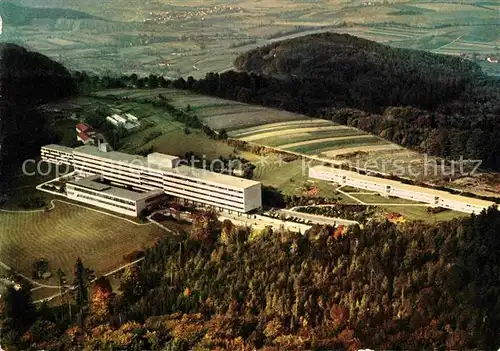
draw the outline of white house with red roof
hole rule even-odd
[[[85,123],[80,123],[76,125],[76,129],[77,133],[88,133],[93,131],[93,128],[87,124]]]
[[[94,144],[95,140],[92,137],[85,133],[78,133],[77,138],[77,140],[82,142],[87,145],[88,144]]]
[[[94,133],[93,128],[89,125],[85,123],[80,123],[76,125],[77,136],[77,140],[87,145],[88,144],[94,144],[95,142],[94,138],[93,137]]]

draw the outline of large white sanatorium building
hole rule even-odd
[[[445,191],[436,190],[423,187],[405,184],[398,181],[364,175],[351,171],[343,170],[338,168],[323,166],[315,166],[309,168],[309,177],[334,182],[340,185],[344,185],[373,191],[385,196],[391,196],[426,203],[433,207],[440,207],[466,213],[479,213],[483,210],[495,205],[495,203],[473,198],[451,194]]]
[[[127,187],[140,192],[152,192],[152,196],[156,195],[155,191],[161,190],[168,195],[189,201],[217,208],[243,213],[258,209],[262,206],[261,189],[261,183],[254,181],[208,171],[181,164],[179,157],[156,153],[150,154],[146,157],[113,151],[106,151],[106,149],[88,145],[72,148],[56,145],[48,145],[41,148],[42,160],[51,163],[72,165],[77,173],[85,177],[95,175],[99,176],[114,184]],[[99,202],[104,203],[108,194],[96,188],[96,185],[87,183],[87,191],[93,191],[92,200],[94,205],[103,207]],[[88,196],[80,192],[83,187],[70,183],[67,189],[75,194],[75,190],[80,196]],[[119,207],[113,210],[124,213]],[[88,189],[91,185],[96,189]]]

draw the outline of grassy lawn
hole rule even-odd
[[[366,203],[377,203],[398,204],[419,204],[419,202],[417,202],[410,200],[394,197],[389,197],[389,198],[382,196],[378,194],[358,194],[354,193],[351,195]]]
[[[208,138],[201,130],[189,129],[189,134],[185,133],[183,124],[175,121],[162,109],[153,107],[146,103],[142,104],[136,103],[124,103],[120,105],[120,109],[124,111],[132,107],[134,111],[142,111],[144,117],[145,111],[148,111],[147,116],[140,119],[140,122],[146,127],[123,138],[123,146],[119,151],[133,154],[153,147],[154,151],[183,157],[188,152],[193,152],[201,157],[204,156],[207,160],[211,160],[221,156],[227,157],[235,152],[232,148],[223,143]]]
[[[378,193],[367,190],[357,188],[348,186],[342,186],[341,190],[344,192],[349,193],[369,193],[378,194]]]
[[[338,203],[342,204],[351,205],[359,205],[359,202],[358,202],[351,198],[339,192],[335,192],[337,198]]]
[[[162,229],[153,225],[139,226],[123,219],[69,204],[56,202],[55,210],[31,213],[8,213],[0,212],[0,260],[12,268],[26,275],[31,277],[31,265],[37,258],[44,257],[48,259],[51,271],[54,276],[58,268],[71,275],[76,258],[81,257],[85,265],[93,269],[99,274],[105,273],[123,263],[123,256],[135,250],[152,245],[159,238],[165,233]]]
[[[467,217],[468,215],[464,213],[453,211],[446,211],[436,214],[432,214],[427,212],[427,207],[407,206],[392,206],[389,205],[385,206],[379,206],[378,208],[383,211],[400,213],[402,215],[408,220],[421,220],[428,223],[433,223],[439,221],[448,221],[456,218]]]
[[[260,181],[265,185],[276,187],[280,188],[284,193],[293,194],[299,194],[304,183],[308,179],[302,169],[302,161],[300,160],[295,161],[284,164],[280,164],[278,160],[271,156],[264,159],[256,165],[256,169],[254,171],[254,179]]]
[[[283,194],[290,195],[302,196],[306,185],[315,185],[319,190],[318,196],[329,198],[343,198],[342,195],[335,191],[335,185],[319,180],[311,180],[307,174],[307,169],[303,170],[302,160],[299,160],[280,165],[278,161],[270,157],[267,161],[258,163],[254,173],[254,179],[263,183],[263,185],[271,186],[279,188]]]
[[[235,150],[226,144],[210,139],[202,132],[197,130],[193,131],[189,135],[185,135],[182,131],[174,130],[157,138],[153,141],[143,147],[153,146],[155,151],[158,152],[184,157],[185,153],[191,151],[195,153],[195,154],[208,160],[213,160],[221,156],[227,157],[232,154],[235,154]]]

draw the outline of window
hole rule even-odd
[[[74,189],[80,193],[83,193],[96,196],[104,199],[108,199],[114,201],[135,206],[135,201],[122,199],[109,195],[101,193],[97,191],[93,191],[85,189],[78,187],[79,188]]]
[[[234,199],[239,200],[243,199],[243,193],[239,194],[228,194],[228,192],[222,192],[209,186],[210,185],[204,185],[208,188],[206,188],[197,184],[185,184],[178,181],[173,181],[171,180],[165,183],[165,187],[169,187],[169,186],[183,189],[200,193],[205,193],[210,196],[227,198],[229,197]],[[203,185],[205,184],[200,184]]]
[[[181,180],[187,182],[205,185],[206,186],[223,190],[226,192],[228,191],[238,193],[243,193],[243,190],[237,190],[230,188],[219,186],[199,180],[194,180],[187,177],[182,177],[169,174],[168,173],[167,178],[172,178]]]
[[[109,202],[96,199],[84,195],[78,194],[75,197],[85,199],[97,204],[106,204],[112,206],[112,207],[121,208],[131,212],[135,212],[135,208],[133,209],[132,209],[128,207],[115,204]]]
[[[170,187],[166,186],[165,189],[166,192],[171,191],[188,192],[188,195],[183,195],[188,198],[191,197],[193,193],[194,194],[201,196],[207,197],[214,198],[223,202],[224,203],[242,203],[244,202],[243,198],[237,199],[230,198],[229,196],[225,196],[219,195],[209,192],[208,193],[197,191],[191,188],[185,186],[183,187]]]
[[[244,208],[242,207],[237,207],[233,205],[233,206],[226,203],[222,203],[215,201],[211,201],[199,198],[195,196],[192,196],[187,200],[192,201],[196,201],[194,202],[209,204],[213,206],[219,206],[224,208],[228,208],[239,211],[244,211]],[[176,195],[177,197],[181,197],[182,199],[182,196]]]

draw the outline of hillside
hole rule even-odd
[[[373,223],[362,228],[352,226],[347,233],[341,228],[315,226],[304,234],[268,230],[256,231],[234,226],[229,221],[217,222],[213,214],[196,215],[191,232],[167,236],[147,252],[141,265],[128,268],[112,288],[106,278],[94,284],[90,307],[79,313],[77,305],[72,307],[73,315],[66,304],[52,310],[42,309],[36,314],[30,307],[28,290],[9,291],[0,310],[2,346],[17,344],[19,349],[92,350],[354,350],[363,348],[399,350],[462,349],[497,349],[500,329],[498,251],[500,243],[496,228],[500,225],[500,214],[496,209],[466,219],[427,225],[417,221],[398,226],[390,223]]]
[[[27,157],[50,137],[47,131],[44,117],[34,110],[37,105],[71,95],[76,91],[70,74],[63,66],[38,53],[28,51],[21,47],[11,44],[0,43],[0,134],[1,158],[0,171],[6,165],[17,164]]]
[[[209,74],[203,79],[175,85],[205,94],[302,113],[312,117],[320,117],[358,128],[419,152],[456,160],[460,159],[481,160],[483,169],[500,169],[500,146],[497,142],[500,122],[496,117],[500,111],[500,79],[485,76],[476,64],[464,59],[413,50],[393,48],[355,37],[330,33],[322,33],[305,36],[274,43],[241,55],[234,61],[240,72],[231,71]]]
[[[244,53],[235,60],[235,67],[242,71],[258,73],[286,80],[296,78],[307,84],[319,82],[310,93],[320,99],[328,96],[336,107],[353,106],[375,111],[386,106],[409,105],[424,108],[431,108],[440,103],[459,97],[466,87],[480,75],[480,68],[472,62],[455,57],[439,55],[413,50],[392,48],[375,42],[345,34],[327,33],[320,33],[277,42]]]
[[[30,24],[31,21],[37,19],[53,19],[64,18],[75,19],[92,18],[94,17],[84,12],[69,9],[49,8],[35,8],[18,6],[10,2],[0,2],[0,13],[4,21],[10,25],[18,26]]]

